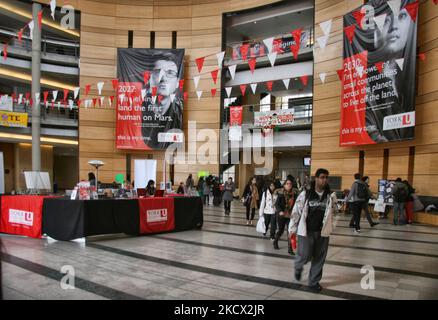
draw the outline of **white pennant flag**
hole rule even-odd
[[[196,94],[197,92],[198,101],[199,101],[202,95],[203,91],[197,91]]]
[[[233,78],[233,81],[235,76],[236,70],[237,65],[231,65],[233,66],[229,66],[228,68],[230,72],[232,80]]]
[[[224,60],[225,51],[222,52],[217,54],[216,55],[218,63],[218,67],[221,68],[222,66],[223,58]]]
[[[272,67],[274,67],[275,62],[277,55],[276,51],[275,53],[269,53],[268,56],[269,59]]]
[[[374,16],[374,20],[379,30],[382,32],[383,28],[387,15],[388,14],[382,14],[382,15],[375,17]]]
[[[19,94],[18,100],[18,104],[21,104],[23,99],[23,94]]]
[[[398,16],[400,11],[401,1],[402,0],[391,0],[387,2],[393,12],[395,16]]]
[[[321,49],[324,51],[328,41],[329,37],[330,36],[321,36],[323,37],[319,37],[318,36],[317,41]]]
[[[290,88],[289,87],[290,79],[284,79],[282,80],[286,89]]]
[[[395,61],[399,67],[401,71],[403,71],[404,65],[404,58],[400,59],[395,60]]]
[[[58,100],[57,105],[58,110],[60,110],[61,104],[60,100],[59,102]]]
[[[30,39],[33,40],[33,32],[34,26],[34,22],[33,20],[29,22],[28,26],[30,30]]]
[[[73,103],[74,101],[70,99],[69,98],[68,103],[70,110],[74,109],[73,108]]]
[[[165,71],[162,69],[161,68],[158,78],[158,83],[160,83],[162,79],[165,74]]]
[[[52,91],[53,99],[53,101],[56,101],[58,93],[58,91],[56,90],[54,91]]]
[[[74,99],[77,99],[78,93],[79,95],[80,87],[76,87],[75,89],[74,87]]]
[[[253,84],[250,84],[250,86],[252,90],[253,94],[256,94],[257,83]]]
[[[104,82],[98,82],[97,85],[98,90],[98,94],[100,95],[102,94],[102,90],[104,85]]]
[[[170,99],[172,104],[174,102],[175,98],[176,95],[174,94],[170,94]]]
[[[363,66],[360,66],[356,67],[356,69],[360,77],[361,77],[363,76],[364,68]]]
[[[225,87],[225,88],[228,98],[230,98],[230,94],[231,94],[232,87]]]
[[[143,102],[145,98],[147,93],[147,89],[142,89],[141,92],[141,98]]]
[[[198,86],[201,76],[195,76],[193,79],[195,86],[196,90],[198,87]]]
[[[323,31],[324,35],[328,37],[330,33],[332,25],[332,19],[328,20],[319,24],[322,31]]]
[[[102,97],[98,98],[100,99],[100,106],[103,107],[104,103],[104,97]]]
[[[321,80],[322,83],[325,83],[326,77],[326,73],[320,73],[319,76]]]
[[[91,100],[85,100],[84,104],[86,109],[88,109],[89,105],[90,107]]]
[[[55,14],[56,4],[56,0],[51,0],[50,3],[51,15],[53,20],[55,20]]]
[[[264,39],[263,42],[267,47],[268,49],[268,53],[271,53],[273,46],[274,37],[272,37],[270,38]]]

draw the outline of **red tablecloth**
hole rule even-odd
[[[139,203],[140,217],[140,234],[161,232],[170,231],[175,228],[174,205],[174,199],[169,197],[164,197],[160,198],[154,197],[147,198],[142,198],[138,199]]]

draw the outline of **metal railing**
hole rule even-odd
[[[50,102],[48,107],[46,108],[42,102],[40,105],[41,114],[41,118],[43,122],[50,122],[54,124],[65,125],[67,124],[78,127],[79,111],[76,105],[71,110],[67,105],[66,107],[62,105],[59,109],[56,104],[53,108]],[[30,119],[32,116],[32,106],[25,104],[18,104],[14,103],[13,108],[14,112],[28,113]]]

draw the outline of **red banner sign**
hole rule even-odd
[[[169,231],[173,230],[175,228],[174,207],[174,198],[162,198],[153,197],[147,198],[139,199],[140,219],[140,234],[151,233],[155,233]]]
[[[242,124],[242,112],[243,110],[241,106],[234,106],[230,107],[230,126],[241,126]]]

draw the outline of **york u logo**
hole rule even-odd
[[[409,114],[405,115],[404,115],[402,120],[402,124],[405,125],[410,125],[411,123],[411,115]]]
[[[167,218],[167,210],[166,209],[162,209],[160,213],[162,218]]]

